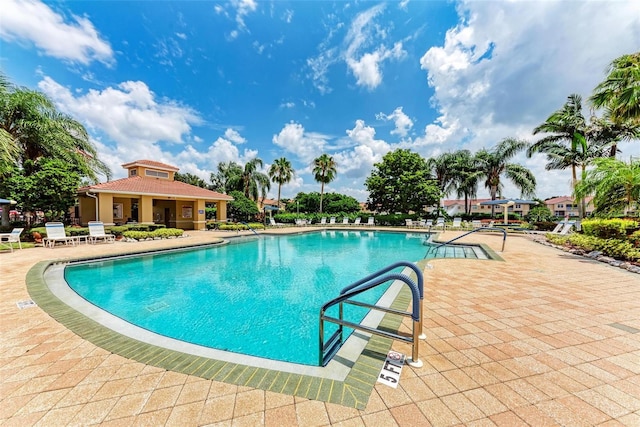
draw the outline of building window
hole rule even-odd
[[[520,204],[516,204],[515,207],[517,209],[521,209],[521,205]]]
[[[121,203],[113,203],[113,215],[114,219],[123,219],[123,204]]]
[[[137,170],[135,169],[131,169],[130,172],[130,176],[136,176],[137,174]]]
[[[168,172],[159,171],[153,170],[145,170],[145,175],[148,176],[163,178],[168,178],[169,176]]]
[[[557,207],[560,208],[564,208],[564,205],[562,204],[558,204]]]

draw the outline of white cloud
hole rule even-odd
[[[30,42],[47,55],[76,63],[87,65],[93,61],[97,61],[110,65],[115,62],[111,45],[102,38],[89,19],[85,17],[73,16],[67,23],[65,18],[40,1],[32,0],[2,0],[2,25],[0,25],[0,37],[6,41]]]
[[[273,136],[272,141],[275,145],[296,156],[305,164],[309,164],[318,156],[324,152],[327,143],[328,137],[322,134],[306,132],[302,124],[291,122],[284,126],[278,134]]]
[[[235,21],[237,24],[237,29],[231,32],[229,36],[232,40],[233,39],[237,38],[240,32],[247,32],[248,30],[245,21],[245,17],[251,13],[256,11],[257,7],[257,2],[254,0],[231,0],[230,4],[233,9],[235,9]]]
[[[585,99],[604,77],[604,70],[611,61],[622,54],[636,51],[640,45],[640,2],[570,2],[556,1],[534,2],[486,2],[466,1],[458,4],[459,24],[447,31],[444,44],[429,48],[419,62],[427,73],[429,85],[435,90],[432,102],[440,112],[439,122],[426,126],[425,135],[413,141],[425,150],[428,144],[433,144],[431,150],[444,150],[489,148],[505,137],[523,137],[533,141],[532,130],[563,104],[570,93],[580,93]],[[545,159],[537,156],[531,159],[519,158],[539,178],[538,195],[543,197],[571,192],[566,180],[548,181],[549,173],[544,170]],[[625,155],[634,150],[640,151],[637,144],[621,144]],[[511,195],[514,189],[506,188],[505,193]],[[559,177],[569,173],[560,171]],[[585,115],[589,114],[585,104]]]
[[[294,102],[288,101],[290,102],[284,102],[280,104],[280,108],[285,108],[289,109],[294,108],[296,104]]]
[[[246,139],[240,135],[237,131],[231,128],[227,128],[224,134],[224,138],[234,143],[235,144],[242,144],[246,142]]]
[[[354,128],[346,131],[349,138],[355,145],[353,149],[340,152],[335,155],[336,160],[340,167],[340,174],[350,178],[363,178],[369,175],[374,163],[381,161],[383,156],[391,149],[391,145],[382,140],[375,139],[375,129],[369,126],[366,126],[364,120],[356,120]]]
[[[391,48],[384,44],[388,30],[374,20],[385,11],[385,4],[379,4],[359,13],[353,20],[343,41],[341,47],[329,47],[330,41],[335,33],[335,27],[330,28],[328,37],[320,46],[320,52],[316,57],[307,59],[307,65],[311,71],[310,76],[316,88],[323,94],[330,93],[331,89],[327,75],[330,68],[343,60],[356,79],[356,84],[370,90],[377,88],[383,81],[382,65],[384,61],[393,60],[400,60],[408,54],[403,48],[402,42],[395,42]]]
[[[141,81],[126,81],[115,87],[109,87],[100,91],[92,90],[77,95],[47,76],[38,84],[38,88],[53,99],[62,111],[70,114],[90,128],[106,134],[122,148],[134,145],[140,145],[148,148],[160,142],[183,143],[183,138],[190,134],[192,125],[200,124],[201,120],[195,111],[170,100],[157,100],[155,94]]]
[[[375,117],[380,120],[393,120],[395,125],[395,129],[390,132],[393,135],[398,135],[403,138],[407,136],[408,132],[412,129],[414,123],[403,111],[403,107],[397,107],[391,114],[387,115],[380,113]]]

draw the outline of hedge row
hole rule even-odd
[[[150,238],[161,238],[178,237],[183,235],[184,230],[180,229],[170,228],[158,228],[152,231],[141,231],[133,230],[125,231],[122,235],[126,238],[138,240],[142,240]]]

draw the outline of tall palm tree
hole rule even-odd
[[[614,123],[633,122],[631,123],[640,124],[640,51],[632,54],[627,54],[615,59],[610,65],[608,69],[608,74],[604,81],[595,88],[590,100],[593,105],[598,108],[604,107],[609,111],[611,119]]]
[[[337,165],[333,157],[327,154],[323,154],[314,160],[312,165],[313,167],[314,179],[321,183],[320,206],[320,213],[323,213],[323,200],[324,186],[334,180],[337,174]]]
[[[427,159],[427,165],[433,177],[435,178],[442,193],[443,197],[445,197],[455,189],[455,173],[453,166],[456,160],[456,153],[446,152],[434,157]],[[439,206],[441,206],[441,201],[439,201]]]
[[[466,150],[460,150],[455,153],[454,161],[452,166],[457,197],[464,197],[465,209],[465,214],[471,214],[471,206],[470,199],[475,199],[477,195],[478,182],[481,176],[481,172],[477,168],[477,161],[470,151]]]
[[[289,160],[283,157],[275,160],[269,169],[268,174],[272,181],[278,184],[278,192],[277,203],[278,209],[280,206],[281,192],[281,188],[283,184],[290,182],[293,177],[295,173]]]
[[[258,171],[258,169],[263,167],[263,161],[257,157],[248,161],[241,170],[240,174],[230,176],[228,181],[231,187],[243,192],[246,197],[257,202],[260,194],[265,195],[270,186],[268,175]],[[237,173],[238,169],[231,164],[230,167],[232,173]]]
[[[72,166],[75,171],[95,182],[99,173],[110,178],[111,173],[109,167],[97,158],[97,150],[91,142],[84,126],[69,116],[59,112],[51,100],[41,93],[27,89],[10,87],[3,77],[0,86],[0,142],[2,157],[12,156],[17,166],[35,165],[43,157],[59,159]],[[15,156],[16,147],[18,152]]]
[[[239,178],[243,171],[242,167],[237,163],[232,161],[227,162],[220,162],[217,167],[218,171],[217,173],[211,173],[210,178],[212,190],[213,189],[221,192],[228,193],[235,190],[242,191]],[[238,183],[237,188],[232,185]]]
[[[492,150],[482,149],[476,154],[477,164],[477,168],[481,176],[485,178],[485,187],[489,190],[492,200],[496,200],[498,194],[501,193],[503,186],[501,179],[503,175],[513,183],[521,192],[521,197],[529,197],[534,195],[536,186],[535,178],[532,172],[522,165],[508,162],[518,153],[528,147],[528,142],[519,140],[511,138],[507,138],[499,142]],[[495,213],[495,206],[492,206],[492,217]]]

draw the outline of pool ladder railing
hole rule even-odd
[[[257,235],[258,236],[260,235],[246,222],[242,222],[242,221],[239,223],[246,225],[249,230],[253,232],[253,234]]]
[[[422,271],[413,263],[405,261],[400,261],[386,267],[342,289],[339,296],[324,304],[320,310],[319,323],[319,366],[325,366],[337,352],[343,343],[343,328],[346,327],[367,332],[376,335],[412,344],[412,352],[411,359],[406,362],[415,367],[422,367],[422,362],[418,359],[419,340],[426,338],[422,333],[422,309],[424,294],[424,281]],[[345,320],[343,308],[343,304],[350,304],[396,315],[412,318],[413,324],[411,336],[403,335]],[[399,280],[409,287],[412,295],[412,311],[408,312],[387,307],[351,300],[350,298],[393,280]],[[408,276],[401,273],[387,273],[399,267],[409,267],[416,273],[417,283]],[[338,328],[326,342],[324,336],[325,322],[338,324]],[[338,304],[338,318],[327,316],[325,311]]]
[[[431,252],[437,253],[438,249],[452,243],[453,242],[471,234],[479,231],[483,231],[494,230],[499,231],[503,233],[503,239],[502,243],[501,252],[504,252],[505,245],[507,234],[506,230],[502,228],[496,227],[484,227],[480,228],[477,228],[467,232],[450,240],[446,242],[435,245],[430,246],[426,253],[424,258],[427,258]]]

